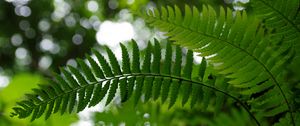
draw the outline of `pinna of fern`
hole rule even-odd
[[[120,91],[121,102],[125,102],[132,97],[135,105],[137,104],[143,94],[145,103],[151,99],[156,100],[160,97],[163,103],[169,98],[169,107],[172,107],[178,99],[179,90],[182,90],[182,106],[190,100],[191,107],[200,102],[207,107],[213,95],[216,95],[216,109],[221,109],[221,104],[226,101],[224,95],[232,98],[242,105],[257,123],[255,118],[250,112],[247,107],[242,101],[226,92],[227,83],[224,78],[213,78],[207,79],[208,75],[205,58],[202,61],[196,76],[192,77],[194,63],[193,62],[193,53],[190,49],[186,54],[185,65],[182,67],[182,48],[176,46],[175,53],[175,59],[172,59],[174,49],[169,42],[167,45],[164,58],[161,57],[161,47],[158,41],[155,41],[154,48],[149,41],[143,60],[143,65],[140,64],[140,51],[137,46],[136,42],[132,42],[132,54],[130,58],[126,47],[121,44],[122,54],[122,65],[120,66],[113,52],[107,47],[105,47],[108,56],[108,60],[96,50],[92,50],[97,60],[95,61],[91,56],[86,55],[87,62],[81,59],[77,59],[80,69],[69,66],[65,68],[61,68],[61,74],[55,74],[54,79],[49,81],[48,85],[40,85],[39,89],[33,89],[34,93],[27,94],[25,100],[18,102],[12,115],[20,118],[24,118],[31,116],[32,121],[45,115],[46,120],[50,115],[60,111],[61,114],[81,111],[87,107],[96,106],[107,94],[106,105],[112,101],[116,95],[118,88]]]
[[[237,89],[233,91],[242,95],[249,96],[248,102],[251,106],[251,110],[262,114],[267,117],[273,117],[279,114],[286,113],[293,115],[291,101],[293,101],[293,95],[288,84],[285,83],[284,78],[285,66],[293,59],[294,55],[293,46],[290,44],[281,44],[284,39],[278,39],[275,41],[265,32],[259,20],[252,16],[247,16],[246,11],[238,12],[232,12],[232,10],[220,7],[220,11],[216,12],[211,6],[203,6],[201,11],[194,7],[185,6],[185,9],[183,13],[176,5],[174,8],[167,6],[140,14],[145,18],[147,22],[165,32],[169,39],[174,40],[176,44],[186,47],[196,52],[199,52],[201,56],[209,57],[207,60],[215,65],[213,66],[222,74],[231,79],[228,83]],[[292,119],[291,123],[294,125],[293,116],[290,116]]]

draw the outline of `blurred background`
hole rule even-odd
[[[135,39],[142,50],[145,46],[145,43],[156,38],[164,42],[166,38],[162,33],[146,24],[143,19],[133,14],[134,12],[164,5],[177,5],[182,9],[185,4],[197,6],[199,9],[204,4],[209,4],[214,7],[225,6],[232,8],[236,10],[246,9],[248,0],[190,0],[188,1],[176,0],[78,0],[0,0],[0,126],[23,126],[27,125],[40,126],[45,125],[49,126],[66,125],[70,125],[74,126],[81,125],[87,126],[100,125],[151,125],[164,124],[197,125],[199,121],[205,122],[211,113],[203,112],[197,109],[190,110],[188,107],[179,109],[175,107],[170,111],[166,107],[153,103],[149,103],[133,108],[131,101],[121,106],[117,98],[114,104],[104,108],[104,104],[100,104],[77,114],[72,114],[61,116],[57,114],[46,121],[40,119],[30,124],[28,119],[22,120],[15,118],[10,118],[9,114],[16,101],[22,98],[23,94],[44,81],[45,77],[51,77],[51,72],[58,72],[59,67],[66,65],[76,66],[75,58],[84,58],[84,54],[89,54],[91,48],[97,48],[101,49],[101,45],[109,45],[117,55],[117,59],[121,59],[121,51],[119,47],[120,41],[126,45],[128,40]]]

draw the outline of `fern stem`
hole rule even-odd
[[[117,76],[105,78],[106,79],[102,79],[96,82],[93,82],[89,84],[81,86],[78,86],[78,87],[66,92],[59,94],[55,97],[53,97],[53,98],[40,103],[41,104],[37,104],[32,108],[45,104],[47,104],[55,100],[60,97],[63,97],[64,95],[76,92],[78,92],[80,89],[85,88],[88,86],[95,85],[104,82],[118,79],[122,78],[135,77],[141,76],[160,77],[167,78],[176,79],[180,81],[184,81],[189,82],[192,84],[197,84],[211,89],[221,93],[233,99],[241,105],[248,113],[258,126],[260,126],[260,124],[258,120],[256,118],[250,111],[248,107],[240,100],[236,97],[228,93],[213,86],[211,86],[202,82],[194,81],[190,79],[184,78],[177,76],[163,74],[151,73],[132,73],[128,74],[118,75]]]

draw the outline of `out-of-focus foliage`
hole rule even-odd
[[[106,111],[102,112],[98,112],[93,115],[94,119],[93,120],[96,125],[100,125],[103,124],[107,125],[111,124],[116,125],[124,124],[133,126],[136,125],[156,125],[160,126],[167,125],[198,125],[204,122],[209,122],[209,120],[213,115],[209,113],[204,112],[199,108],[195,108],[191,111],[190,107],[182,107],[178,101],[173,108],[169,109],[167,104],[162,104],[158,102],[151,102],[140,104],[134,107],[133,99],[127,102],[120,105],[113,105],[109,107]]]
[[[203,108],[199,107],[193,108],[192,110],[188,107],[182,107],[178,101],[174,107],[175,108],[169,109],[167,104],[162,104],[158,102],[152,102],[140,104],[135,107],[133,100],[132,100],[122,104],[116,104],[108,107],[106,111],[102,112],[96,112],[93,117],[94,124],[99,125],[111,125],[109,124],[117,125],[124,124],[132,126],[135,125],[154,125],[163,126],[167,125],[182,126],[196,126],[200,125],[217,126],[231,126],[235,125],[244,126],[251,126],[255,125],[251,118],[247,112],[243,110],[235,109],[230,110],[230,109],[226,110],[226,113],[217,113],[213,114],[209,112],[214,110],[209,110],[203,111]],[[268,124],[261,119],[261,125],[266,125]]]
[[[68,59],[76,57],[81,57],[87,50],[93,46],[96,41],[95,36],[96,30],[93,29],[92,24],[100,20],[95,16],[92,17],[93,14],[86,10],[85,5],[79,1],[47,0],[35,0],[31,1],[23,0],[16,0],[12,2],[1,1],[0,6],[0,21],[1,25],[0,32],[0,37],[1,41],[0,48],[0,66],[4,68],[13,68],[13,70],[38,70],[38,68],[43,68],[43,66],[39,65],[39,60],[45,57],[50,58],[53,66],[59,66],[66,63]],[[17,51],[23,53],[23,55],[18,55]],[[96,25],[94,29],[97,29]]]

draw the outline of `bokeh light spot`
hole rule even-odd
[[[19,22],[19,26],[21,30],[25,31],[29,29],[30,27],[30,23],[26,20],[22,20]]]
[[[98,3],[97,2],[92,0],[93,1],[88,1],[87,4],[87,9],[92,12],[96,12],[98,9]]]
[[[23,39],[21,35],[19,34],[15,34],[11,37],[11,41],[12,45],[17,46],[21,45],[23,41]]]
[[[49,22],[50,21],[48,21],[44,19],[45,20],[41,20],[38,25],[39,29],[44,32],[48,31],[51,26]]]
[[[19,16],[27,17],[31,15],[31,9],[27,6],[16,6],[15,9],[15,14]]]
[[[4,75],[0,75],[0,88],[6,87],[9,83],[10,82],[9,77]]]
[[[38,64],[40,68],[44,70],[49,68],[51,66],[52,62],[52,58],[49,56],[42,56],[44,57],[40,57],[42,58],[40,59]]]
[[[20,47],[16,49],[18,50],[15,51],[15,56],[19,59],[25,59],[28,54],[28,51],[24,48]]]
[[[79,45],[83,42],[83,38],[82,35],[78,34],[75,34],[72,38],[72,42],[77,45]]]
[[[77,67],[77,62],[73,59],[69,59],[66,64],[74,67]]]
[[[120,42],[129,40],[133,38],[135,33],[134,32],[133,26],[128,22],[121,22],[117,23],[109,21],[104,21],[100,26],[99,30],[96,35],[96,38],[99,44],[106,44],[109,46],[113,47],[117,46]]]
[[[40,48],[45,51],[49,51],[53,50],[54,46],[54,42],[53,44],[52,40],[48,39],[43,39],[40,44]]]
[[[119,5],[118,1],[116,0],[109,0],[108,5],[110,9],[117,9]]]

